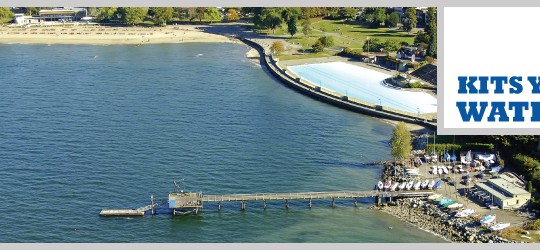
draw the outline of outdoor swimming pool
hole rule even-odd
[[[402,90],[386,87],[380,83],[385,79],[391,77],[391,75],[342,62],[332,62],[328,63],[324,63],[289,66],[288,70],[293,72],[304,79],[322,87],[351,97],[375,104],[380,104],[385,107],[388,107],[416,114],[420,111],[420,114],[437,112],[437,99],[429,94],[421,92]]]

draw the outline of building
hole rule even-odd
[[[87,12],[85,8],[53,8],[55,9],[47,10],[40,10],[39,13],[39,17],[43,19],[46,21],[77,21],[86,16]]]
[[[524,183],[516,177],[508,173],[504,173],[495,178],[489,179],[485,182],[476,183],[476,187],[481,190],[485,191],[487,194],[492,196],[493,204],[498,206],[503,209],[519,209],[528,204],[528,203],[531,198],[531,193],[527,192],[524,188]]]

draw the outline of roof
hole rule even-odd
[[[529,194],[531,194],[529,192],[521,188],[514,184],[515,183],[510,182],[504,178],[497,178],[493,179],[493,178],[488,180],[488,181],[507,192],[514,195]]]
[[[493,195],[493,196],[498,198],[502,200],[509,198],[513,198],[508,196],[507,196],[503,194],[498,191],[487,185],[486,186],[486,182],[479,182],[475,184],[477,185],[476,186],[488,192]]]
[[[432,64],[427,64],[423,66],[412,72],[411,75],[435,85],[437,85],[437,66]]]

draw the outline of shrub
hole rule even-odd
[[[285,52],[285,46],[283,42],[281,41],[276,41],[272,44],[271,49],[276,53],[274,54],[279,54],[283,52],[284,50]]]
[[[313,51],[316,52],[322,52],[324,50],[324,46],[320,40],[317,40],[312,46]]]
[[[526,229],[529,230],[540,230],[540,219],[538,219],[534,221],[527,224]]]
[[[465,143],[463,147],[466,150],[478,151],[489,152],[493,152],[494,150],[494,146],[493,144],[485,143]]]

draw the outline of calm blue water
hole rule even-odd
[[[141,218],[102,218],[97,215],[102,208],[134,208],[148,204],[150,193],[163,200],[173,188],[172,180],[184,178],[188,190],[209,194],[230,193],[359,190],[372,188],[380,172],[380,168],[361,164],[389,158],[388,142],[392,127],[375,119],[336,108],[300,95],[274,80],[257,65],[245,59],[246,46],[231,44],[172,44],[142,46],[0,45],[0,206],[2,226],[0,242],[439,242],[443,240],[377,212],[366,209],[371,200],[363,200],[360,208],[353,208],[351,200],[339,201],[337,208],[330,208],[330,201],[317,202],[311,211],[303,201],[291,202],[288,210],[279,202],[270,203],[266,211],[260,203],[249,203],[245,212],[239,212],[240,204],[225,204],[219,213],[214,204],[207,204],[199,216],[177,217],[163,214]]]

